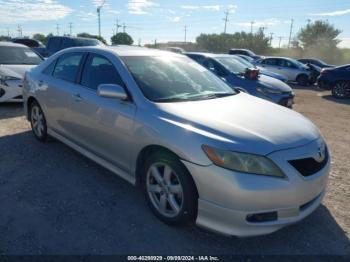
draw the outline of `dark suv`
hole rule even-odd
[[[43,56],[48,57],[61,50],[72,47],[89,46],[103,46],[104,44],[98,40],[96,39],[77,37],[66,37],[54,36],[56,37],[51,37],[49,38],[46,46],[46,50],[44,54],[42,54]]]
[[[320,88],[327,89],[331,89],[332,93],[333,96],[337,98],[350,98],[350,64],[333,68],[327,68],[322,70],[320,75],[317,81]]]

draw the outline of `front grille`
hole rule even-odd
[[[323,161],[321,162],[316,161],[313,157],[301,159],[294,160],[290,160],[288,161],[299,173],[305,177],[311,176],[312,175],[318,172],[322,169],[324,168],[328,161],[329,155],[327,148],[325,151],[325,157]]]

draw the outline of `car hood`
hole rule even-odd
[[[21,79],[25,78],[24,77],[25,72],[36,66],[37,65],[0,65],[0,72],[2,75],[14,77]]]
[[[262,74],[260,74],[259,77],[258,83],[263,86],[266,87],[271,88],[269,89],[279,90],[283,92],[292,92],[292,90],[290,86],[280,80],[273,77]]]
[[[192,132],[196,133],[200,136],[204,136],[204,141],[209,143],[213,146],[223,146],[228,150],[265,155],[275,151],[302,146],[316,139],[320,136],[318,129],[307,119],[300,114],[294,111],[264,100],[240,92],[239,94],[228,97],[208,100],[176,103],[160,103],[156,104],[160,111],[158,117],[162,120],[178,127],[183,128],[185,132]]]

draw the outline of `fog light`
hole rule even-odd
[[[277,212],[266,212],[268,213],[251,214],[247,215],[246,219],[247,221],[252,223],[267,222],[276,221],[278,216],[277,217]]]

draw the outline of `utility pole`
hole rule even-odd
[[[116,19],[116,23],[115,26],[116,26],[115,30],[116,34],[118,34],[119,28],[122,27],[119,23],[119,21],[120,20]]]
[[[253,25],[256,23],[253,21],[249,22],[251,23],[251,34],[253,34]]]
[[[293,17],[291,20],[290,32],[288,44],[288,48],[290,48],[291,41],[293,29],[294,21]]]
[[[72,30],[73,24],[71,21],[69,24],[70,36],[72,36]]]
[[[279,36],[279,50],[281,47],[281,42],[283,37],[281,36]]]
[[[184,34],[185,32],[184,39],[185,44],[187,41],[187,25],[185,25],[184,28]]]
[[[107,0],[103,0],[103,1],[100,6],[97,7],[98,23],[98,31],[100,38],[101,36],[101,10],[104,5],[106,1]]]
[[[225,18],[223,20],[225,21],[224,28],[224,34],[226,34],[227,24],[228,20],[229,10],[226,10],[225,13]]]
[[[126,31],[126,27],[127,27],[125,24],[124,22],[122,28],[123,26],[123,33],[127,32]]]
[[[60,27],[59,24],[56,24],[56,31],[58,37],[59,35],[59,31]]]
[[[140,37],[138,40],[138,46],[141,46],[141,41],[142,41]]]
[[[270,46],[272,46],[273,37],[274,33],[271,32],[270,35]]]
[[[264,31],[268,28],[264,26],[259,28],[262,32],[264,35]]]
[[[18,25],[17,30],[19,38],[20,37],[22,37],[22,29],[21,25]]]
[[[154,46],[156,49],[157,43],[157,39],[155,39],[154,42]]]

